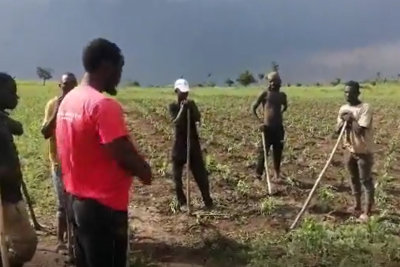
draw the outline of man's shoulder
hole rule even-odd
[[[368,103],[364,103],[366,102],[363,103],[360,105],[361,109],[366,110],[371,110],[371,105]]]
[[[47,105],[52,105],[56,103],[59,97],[57,96],[54,97],[49,100],[48,99]]]
[[[120,106],[119,103],[115,100],[106,96],[102,93],[91,87],[86,85],[82,85],[75,88],[66,95],[63,100],[61,104],[65,103],[73,105],[76,104],[82,105],[87,108],[92,108],[100,105],[109,105]]]
[[[352,107],[348,104],[344,104],[340,107],[339,111],[344,111],[349,109]]]
[[[57,102],[59,98],[60,97],[55,96],[57,97],[54,97],[49,100],[48,101],[46,104],[46,109],[51,109],[55,107]]]
[[[173,102],[168,105],[169,109],[174,109],[178,107],[179,109],[179,104],[178,103],[174,101],[175,102]]]
[[[260,99],[262,97],[266,97],[268,94],[268,90],[264,90],[260,93],[259,94]]]
[[[196,104],[195,100],[191,99],[188,99],[188,104],[191,105],[196,105]]]
[[[122,110],[122,107],[120,103],[116,100],[112,98],[107,97],[103,95],[103,97],[100,97],[94,100],[91,104],[92,104],[91,108],[94,109],[99,108],[103,110],[113,110],[117,109],[118,110]]]

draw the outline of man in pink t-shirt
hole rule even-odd
[[[57,148],[62,170],[62,175],[65,188],[71,199],[70,204],[72,212],[75,237],[75,253],[77,266],[92,267],[112,267],[126,266],[127,235],[127,210],[132,176],[138,177],[142,183],[147,185],[151,183],[151,170],[149,165],[139,153],[131,142],[125,123],[122,109],[119,103],[113,99],[105,97],[101,92],[106,92],[112,95],[116,94],[116,87],[119,83],[124,62],[121,52],[117,45],[104,39],[94,39],[83,51],[83,64],[86,72],[81,84],[65,96],[59,108],[56,125]]]

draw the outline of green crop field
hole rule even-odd
[[[340,148],[326,174],[300,226],[292,232],[287,231],[326,161],[336,139],[333,133],[339,108],[344,102],[342,87],[298,87],[282,88],[288,94],[289,108],[285,116],[286,138],[282,173],[286,184],[278,186],[281,194],[269,198],[266,193],[266,185],[254,183],[254,167],[260,134],[257,130],[258,124],[250,113],[250,106],[261,89],[257,88],[194,88],[190,96],[196,101],[202,114],[202,125],[199,129],[204,154],[209,172],[212,192],[217,204],[215,210],[210,213],[199,213],[195,216],[189,216],[176,210],[169,155],[172,143],[173,132],[167,108],[168,104],[175,99],[173,90],[166,88],[122,88],[117,98],[123,104],[130,130],[140,149],[150,159],[155,179],[152,186],[144,187],[136,183],[131,201],[132,253],[137,265],[149,266],[167,263],[196,264],[202,266],[400,266],[400,215],[398,211],[400,204],[399,160],[400,124],[400,84],[380,84],[366,87],[362,92],[362,99],[370,103],[374,110],[374,135],[377,151],[375,155],[374,178],[377,182],[375,214],[367,224],[361,224],[345,212],[352,200],[348,181],[348,175],[342,163],[343,149]],[[23,165],[23,172],[40,221],[51,226],[55,212],[55,200],[49,172],[46,143],[41,136],[40,127],[46,101],[57,94],[57,84],[51,83],[43,88],[39,83],[19,82],[20,104],[12,116],[24,123],[25,135],[16,139]],[[193,181],[194,209],[199,211],[201,204],[198,191]]]

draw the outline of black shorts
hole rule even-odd
[[[285,132],[283,125],[279,125],[281,126],[265,126],[264,131],[265,136],[266,140],[266,146],[268,147],[272,146],[277,147],[283,147],[284,142]]]

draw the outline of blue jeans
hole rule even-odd
[[[61,176],[61,167],[56,165],[52,167],[52,179],[56,194],[58,210],[57,208],[57,217],[61,218],[65,218],[66,216],[65,208],[66,202],[66,196],[64,187],[63,182]]]

